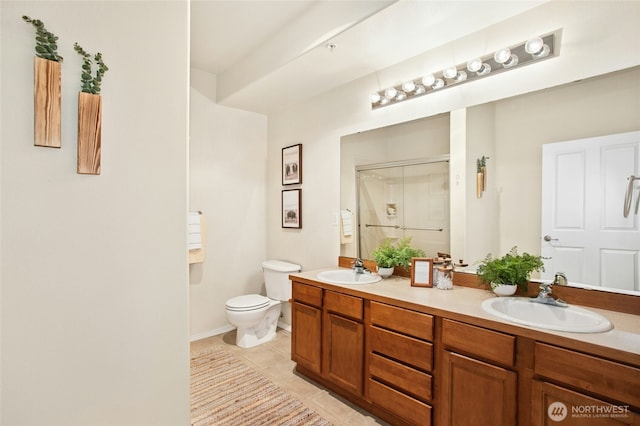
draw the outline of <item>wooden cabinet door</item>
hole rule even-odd
[[[319,374],[321,373],[321,361],[322,355],[321,351],[322,337],[321,329],[322,313],[321,309],[310,306],[294,301],[292,307],[291,359],[300,365],[310,370]]]
[[[535,380],[532,383],[532,424],[544,426],[560,425],[567,426],[635,426],[640,425],[640,415],[629,410],[628,405],[621,405],[611,404],[543,381]]]
[[[480,425],[505,426],[512,426],[517,424],[517,374],[511,371],[455,353],[443,350],[442,389],[442,396],[439,407],[441,424],[453,426],[476,426]]]
[[[323,374],[334,383],[360,397],[363,393],[363,368],[364,346],[364,325],[360,323],[326,311],[324,321]]]

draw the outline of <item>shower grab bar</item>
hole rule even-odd
[[[623,211],[623,215],[625,218],[628,217],[632,205],[634,188],[633,188],[635,180],[640,180],[640,176],[629,175],[628,179],[629,183],[628,184],[624,202]],[[640,185],[638,188],[638,193],[635,208],[635,214],[637,215],[639,210],[640,204]]]
[[[369,224],[365,224],[365,227],[372,227],[391,228],[405,230],[416,230],[429,231],[442,232],[444,228],[419,228],[407,227],[403,227],[396,225],[381,225]]]

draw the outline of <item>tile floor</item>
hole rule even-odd
[[[235,345],[235,330],[191,343],[191,353],[197,353],[207,350],[208,347],[222,345],[234,355],[259,371],[274,383],[315,411],[327,420],[337,426],[348,425],[388,425],[388,424],[354,405],[323,387],[294,372],[295,363],[290,359],[290,332],[279,328],[276,337],[273,341],[252,348],[244,349]]]

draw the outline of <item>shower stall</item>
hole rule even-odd
[[[450,253],[449,214],[449,168],[448,155],[429,159],[362,166],[356,167],[358,243],[358,256],[365,259],[372,259],[371,253],[388,238],[393,242],[406,237],[411,237],[411,246],[425,250],[427,257],[436,257],[438,252]]]

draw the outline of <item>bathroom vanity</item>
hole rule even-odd
[[[458,286],[452,290],[412,287],[408,278],[394,277],[371,284],[333,284],[319,280],[317,276],[322,270],[292,274],[292,337],[291,358],[297,363],[296,371],[315,381],[388,422],[395,425],[576,425],[640,425],[640,317],[632,314],[589,308],[608,318],[614,325],[614,330],[602,333],[572,333],[552,331],[522,326],[494,317],[481,309],[482,301],[495,296],[485,290]]]

